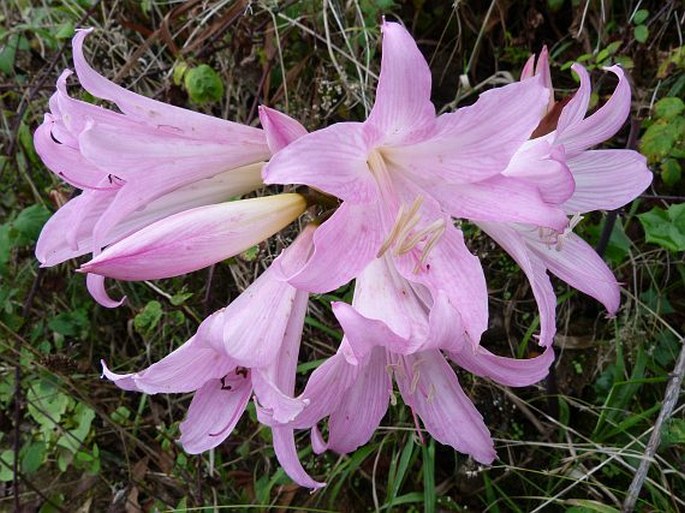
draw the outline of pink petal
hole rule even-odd
[[[273,109],[260,105],[258,108],[260,121],[264,129],[269,150],[274,154],[292,142],[307,134],[307,130],[296,120],[285,114]]]
[[[293,142],[276,154],[264,168],[263,175],[265,184],[301,184],[316,188],[342,199],[355,203],[368,203],[375,200],[377,196],[376,184],[367,164],[367,159],[370,149],[364,137],[361,123],[342,122],[306,135]]]
[[[565,212],[561,209],[545,203],[537,187],[524,180],[502,176],[496,176],[477,183],[454,185],[445,185],[434,189],[430,192],[453,217],[469,219],[475,221],[515,222],[535,224],[559,230],[563,230],[568,225],[568,219]]]
[[[241,294],[225,308],[215,313],[204,321],[198,330],[198,335],[204,339],[218,351],[227,355],[239,365],[252,368],[256,367],[265,368],[272,365],[276,365],[265,372],[264,377],[272,380],[276,387],[288,394],[293,394],[293,382],[300,337],[305,314],[308,296],[305,292],[297,290],[286,282],[279,279],[271,266]],[[293,254],[305,256],[307,238],[299,239],[286,251],[294,249]]]
[[[368,126],[383,137],[383,144],[390,145],[424,139],[432,130],[435,124],[435,109],[430,100],[431,86],[431,74],[427,63],[410,34],[398,23],[384,22],[381,27],[383,36],[381,68],[374,105],[367,121]]]
[[[536,254],[529,250],[525,238],[513,227],[498,223],[481,223],[477,225],[497,242],[516,262],[521,268],[530,282],[540,315],[540,327],[539,344],[544,347],[548,347],[553,343],[553,339],[556,332],[556,319],[555,315],[556,305],[556,296],[545,266],[543,262]],[[530,230],[537,231],[532,226]]]
[[[290,314],[282,339],[280,346],[274,350],[272,354],[265,354],[263,361],[272,360],[269,364],[254,368],[252,372],[252,380],[255,393],[260,409],[269,410],[269,418],[278,423],[289,423],[303,410],[307,403],[299,399],[293,398],[299,349],[308,301],[308,294],[300,291],[296,293],[292,303]],[[255,353],[263,351],[261,340],[257,338],[251,348]],[[265,323],[270,324],[271,320],[267,319]]]
[[[87,288],[92,297],[102,306],[109,308],[116,308],[122,305],[126,299],[126,295],[119,300],[114,300],[107,292],[104,285],[105,277],[97,274],[87,274],[86,281]]]
[[[217,446],[227,438],[235,427],[246,407],[252,391],[250,378],[242,374],[232,374],[223,380],[217,379],[208,380],[195,394],[189,408],[185,419],[180,425],[181,436],[180,441],[185,451],[191,454],[197,454],[208,450]]]
[[[394,261],[400,274],[407,280],[423,285],[430,291],[433,298],[441,292],[445,294],[452,306],[461,316],[463,326],[470,339],[471,344],[477,345],[483,332],[487,329],[488,312],[486,283],[480,261],[465,246],[462,232],[449,223],[445,227],[445,231],[437,244],[429,252],[424,264],[417,268],[420,252],[413,250],[406,255],[394,257]]]
[[[426,141],[411,145],[384,149],[384,156],[413,175],[420,177],[430,173],[438,179],[459,184],[479,181],[501,173],[517,150],[529,137],[543,116],[548,97],[548,90],[542,86],[541,79],[535,78],[484,92],[473,106],[460,108],[456,112],[442,115],[437,120],[438,132]]]
[[[305,210],[306,204],[303,198],[295,193],[242,200],[194,208],[153,223],[109,247],[96,257],[82,266],[81,272],[94,273],[125,280],[144,280],[164,278],[192,272],[235,255],[262,241],[286,226]]]
[[[141,392],[149,394],[164,393],[183,393],[195,391],[203,386],[207,381],[224,377],[231,369],[235,368],[235,364],[228,359],[202,343],[195,336],[186,342],[167,356],[143,370],[135,373],[125,374],[117,374],[109,370],[102,360],[103,376],[112,381],[121,389]]]
[[[645,157],[632,150],[591,150],[583,152],[569,160],[568,164],[576,182],[576,188],[574,194],[563,206],[568,213],[582,213],[594,210],[611,210],[616,209],[633,200],[648,187],[654,176],[647,166]]]
[[[546,348],[541,355],[531,358],[523,359],[509,358],[496,355],[481,347],[473,351],[467,348],[457,353],[451,352],[448,356],[461,367],[472,373],[482,377],[487,377],[500,384],[515,387],[529,386],[540,381],[548,375],[550,367],[554,361],[554,352],[552,346]]]
[[[261,172],[262,164],[254,164],[229,171],[175,190],[148,203],[141,209],[135,211],[115,225],[102,243],[109,245],[129,235],[154,222],[180,212],[197,207],[220,202],[230,197],[239,196],[256,189],[261,185]],[[93,231],[98,221],[105,213],[119,192],[118,190],[87,190],[61,207],[48,221],[42,231],[36,246],[36,256],[44,266],[51,266],[88,253],[94,250]]]
[[[391,390],[391,384],[389,376],[386,370],[387,361],[385,350],[381,348],[374,348],[367,359],[362,365],[361,371],[354,382],[347,390],[343,398],[331,415],[328,422],[329,430],[328,446],[331,450],[343,454],[349,453],[367,443],[377,428],[387,409]]]
[[[606,69],[612,72],[618,77],[619,81],[612,95],[603,106],[590,116],[559,132],[558,142],[564,145],[568,156],[573,156],[581,151],[598,144],[612,137],[623,125],[630,111],[631,99],[631,93],[630,86],[621,67],[616,65]]]
[[[314,490],[325,486],[327,484],[313,480],[301,465],[295,444],[294,435],[294,429],[286,427],[272,427],[273,435],[273,444],[276,455],[279,462],[288,476],[301,486]]]
[[[588,109],[591,96],[591,84],[590,77],[586,69],[581,65],[576,63],[572,65],[572,70],[578,74],[580,80],[580,84],[578,89],[561,111],[557,125],[557,134],[562,138],[567,130],[577,125],[582,122]]]
[[[470,455],[479,462],[486,464],[492,463],[496,456],[493,442],[480,414],[461,388],[454,372],[439,351],[425,351],[412,355],[403,357],[403,361],[395,372],[397,383],[405,403],[420,417],[429,433],[439,442],[451,446],[459,451]]]
[[[357,205],[344,202],[331,217],[316,229],[313,236],[314,250],[308,261],[302,266],[298,268],[291,266],[292,273],[288,274],[288,280],[293,286],[310,292],[323,293],[336,289],[356,277],[376,255],[382,243],[380,221],[374,205]],[[288,151],[292,145],[282,151]]]
[[[230,145],[257,145],[266,150],[263,131],[248,126],[223,120],[174,106],[138,95],[115,84],[93,70],[85,59],[83,52],[83,41],[92,30],[78,30],[72,41],[74,64],[79,80],[85,89],[94,96],[114,102],[122,112],[133,119],[151,126],[175,131],[202,140],[224,143]]]
[[[570,233],[563,239],[560,250],[548,247],[541,241],[537,241],[528,245],[542,260],[550,271],[573,287],[593,297],[603,304],[611,316],[615,314],[620,304],[620,287],[611,271],[592,247],[575,234]]]
[[[562,146],[555,146],[551,144],[554,133],[525,142],[513,157],[506,169],[502,174],[507,177],[520,179],[536,187],[539,191],[542,200],[553,205],[561,204],[572,196],[575,188],[575,184],[572,173],[567,166],[565,154]],[[541,225],[545,223],[534,223]]]
[[[524,65],[521,71],[520,76],[520,81],[533,77],[535,73],[535,64],[536,56],[535,54],[531,54]]]

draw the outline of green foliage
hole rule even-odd
[[[198,66],[187,69],[184,75],[184,86],[190,98],[194,103],[201,104],[211,103],[220,101],[224,95],[224,85],[222,80],[218,73],[206,63]]]
[[[645,232],[647,242],[655,243],[666,249],[676,252],[685,251],[685,203],[672,205],[666,210],[659,207],[654,207],[648,212],[637,215]]]
[[[685,103],[678,97],[664,97],[654,105],[654,121],[647,129],[642,138],[640,146],[641,152],[647,156],[649,162],[659,165],[662,179],[667,186],[672,187],[681,181],[682,173],[682,167],[680,162],[685,156]]]
[[[0,275],[5,274],[9,263],[11,252],[13,249],[23,247],[35,243],[42,227],[49,217],[50,213],[43,205],[37,204],[27,207],[19,212],[17,216],[0,226]]]

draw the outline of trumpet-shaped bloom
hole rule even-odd
[[[122,280],[142,280],[166,278],[191,272],[208,266],[235,255],[264,240],[294,221],[306,209],[306,201],[301,195],[289,193],[285,194],[215,204],[191,209],[155,222],[107,248],[80,268],[81,272],[93,273]]]
[[[392,394],[392,376],[396,381],[403,400],[421,420],[428,431],[435,439],[471,456],[483,463],[490,463],[495,457],[493,443],[481,416],[461,388],[455,374],[440,350],[445,350],[452,360],[470,372],[510,386],[524,386],[537,382],[545,376],[553,359],[552,348],[536,358],[518,360],[496,356],[480,346],[475,349],[464,343],[464,334],[448,325],[441,325],[440,306],[431,304],[431,296],[423,286],[404,279],[398,274],[389,258],[381,258],[372,262],[357,279],[352,306],[335,302],[333,309],[345,332],[345,338],[338,352],[313,373],[300,399],[307,404],[291,425],[301,428],[313,428],[313,444],[317,453],[328,448],[341,453],[351,452],[368,441],[384,416]],[[328,416],[328,441],[324,442],[318,433],[317,422]]]
[[[67,91],[66,81],[71,72],[66,70],[57,81],[57,90],[50,101],[50,112],[34,135],[35,148],[47,167],[68,183],[85,191],[69,203],[45,226],[37,247],[37,256],[43,265],[53,265],[72,257],[94,252],[150,223],[189,208],[215,203],[260,188],[260,164],[270,156],[264,133],[260,130],[173,106],[135,94],[107,80],[90,67],[83,54],[83,42],[90,30],[79,30],[73,38],[74,62],[80,83],[92,96],[115,103],[120,113],[72,98]]]
[[[272,427],[275,452],[286,473],[301,486],[316,488],[325,485],[312,479],[301,466],[295,445],[293,428],[287,426],[304,407],[307,402],[292,398],[301,335],[307,306],[308,294],[297,290],[279,278],[275,268],[271,266],[237,300],[204,321],[196,335],[166,357],[140,372],[128,374],[116,374],[103,365],[103,374],[121,388],[150,394],[195,392],[185,420],[180,425],[182,446],[189,453],[199,453],[217,446],[227,438],[235,427],[253,393],[259,408],[283,425]],[[307,228],[286,252],[291,261],[304,261],[310,252],[312,228]]]
[[[555,330],[555,294],[546,271],[548,270],[572,286],[600,301],[611,315],[618,309],[620,298],[619,286],[611,271],[592,247],[571,231],[582,218],[580,214],[590,211],[615,209],[634,199],[650,184],[652,177],[643,156],[633,150],[593,150],[589,149],[614,135],[624,123],[630,109],[630,87],[623,71],[618,65],[607,69],[618,77],[618,84],[610,99],[592,115],[586,117],[591,91],[590,77],[582,66],[574,64],[572,68],[580,78],[580,88],[566,104],[555,104],[552,97],[546,116],[540,125],[546,133],[524,144],[512,161],[509,171],[520,175],[524,168],[530,180],[545,182],[549,176],[545,171],[545,151],[555,152],[568,169],[574,182],[573,193],[567,197],[548,197],[546,201],[555,202],[572,218],[568,228],[561,233],[552,231],[538,224],[522,223],[507,223],[484,220],[477,224],[506,250],[520,266],[530,281],[541,315],[540,345],[547,346],[552,343]],[[549,62],[545,49],[534,67],[532,57],[523,69],[522,80],[536,74],[549,81]]]
[[[356,276],[374,259],[386,253],[391,254],[402,274],[444,294],[448,301],[462,317],[462,323],[473,344],[477,342],[487,323],[487,295],[480,265],[464,246],[459,230],[452,225],[450,216],[493,218],[537,223],[561,230],[568,222],[562,210],[547,205],[536,188],[520,180],[500,176],[516,151],[533,131],[545,109],[548,93],[538,78],[485,93],[473,106],[437,117],[430,99],[431,78],[429,69],[411,36],[398,24],[385,22],[382,27],[383,35],[382,62],[375,103],[368,119],[362,123],[339,123],[300,138],[277,153],[263,170],[264,182],[306,184],[342,199],[342,205],[314,234],[315,251],[307,263],[290,277],[292,285],[316,292],[332,290]],[[512,202],[501,202],[501,189],[509,191]],[[453,194],[440,193],[446,186],[451,187]]]

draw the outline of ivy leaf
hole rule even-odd
[[[224,94],[224,85],[218,73],[208,65],[204,64],[187,70],[184,76],[184,84],[192,102],[200,104],[214,102],[221,100]]]
[[[639,220],[645,231],[647,242],[655,243],[666,249],[676,252],[685,251],[685,203],[673,205],[666,210],[656,207],[648,212],[638,215]]]

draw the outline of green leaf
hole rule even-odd
[[[668,421],[662,434],[661,441],[662,446],[667,447],[672,446],[685,445],[685,419],[673,418]]]
[[[17,217],[11,224],[16,233],[14,245],[28,245],[33,243],[37,240],[43,226],[47,221],[51,214],[46,207],[40,204],[36,204],[28,207],[21,211]]]
[[[674,146],[676,142],[678,135],[674,126],[670,123],[664,120],[658,120],[648,128],[642,138],[640,145],[641,152],[647,156],[649,160],[653,162],[661,160],[667,157]]]
[[[163,315],[162,305],[157,300],[153,300],[148,303],[140,313],[135,316],[134,321],[134,328],[143,335],[149,334],[159,323]]]
[[[13,474],[14,454],[14,450],[4,450],[0,455],[0,482],[6,482],[13,481],[14,476]]]
[[[593,512],[600,513],[620,513],[619,510],[612,506],[607,505],[594,500],[584,499],[570,499],[564,502],[572,507],[566,510],[566,513],[572,512],[575,513],[589,513]]]
[[[59,28],[55,34],[55,39],[67,39],[71,38],[74,34],[75,30],[73,23],[69,22],[64,22]]]
[[[636,25],[641,25],[647,19],[649,15],[649,11],[646,9],[641,9],[637,11],[633,17],[632,22]]]
[[[680,98],[674,97],[665,97],[658,101],[654,106],[654,110],[656,117],[664,119],[673,119],[685,111],[685,103]]]
[[[645,43],[649,36],[649,29],[644,25],[639,25],[634,28],[633,33],[635,40],[641,43]]]
[[[30,474],[37,471],[43,463],[46,453],[46,444],[41,441],[33,441],[23,452],[23,456],[21,460],[21,468],[23,473]]]
[[[685,203],[673,205],[666,210],[656,207],[647,212],[637,216],[645,231],[647,242],[654,243],[674,252],[685,251]]]
[[[677,184],[681,180],[682,172],[681,166],[677,160],[672,158],[666,158],[661,164],[661,175],[662,179],[667,186],[671,187]]]
[[[565,0],[547,0],[547,4],[550,11],[552,12],[556,12],[560,10],[563,6]]]
[[[208,65],[204,64],[197,67],[192,68],[186,71],[184,78],[184,85],[192,101],[199,104],[214,102],[221,100],[224,94],[224,85],[218,73]]]

